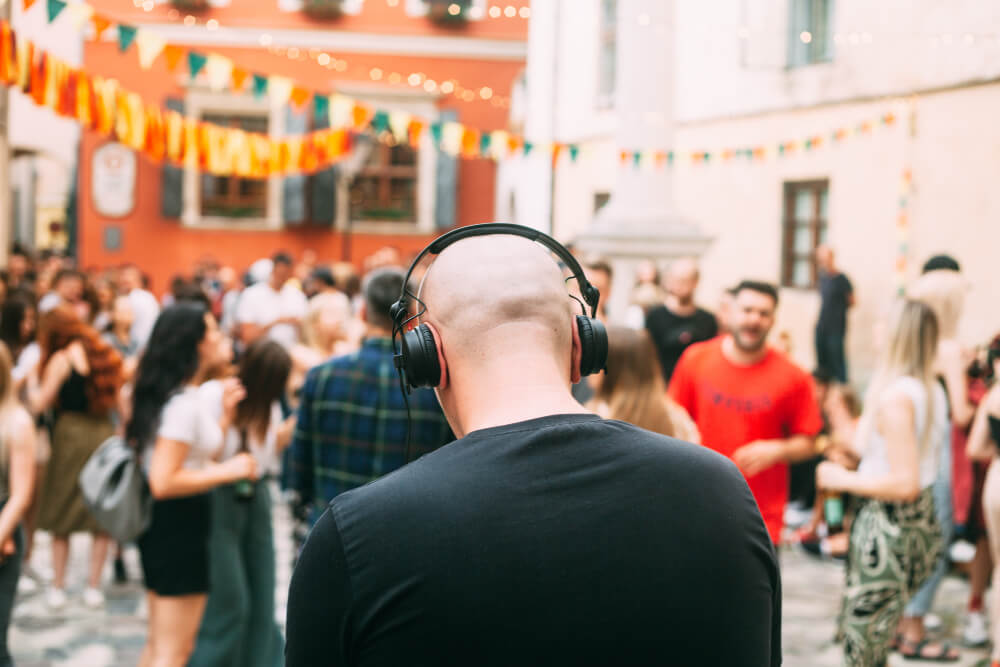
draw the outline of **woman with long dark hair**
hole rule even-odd
[[[229,665],[253,667],[276,667],[283,664],[283,639],[274,618],[275,560],[270,495],[266,481],[233,483],[213,490],[210,575],[212,587],[190,667]],[[243,452],[252,453],[261,472],[276,471],[281,452],[290,441],[293,418],[282,422],[280,399],[292,368],[292,359],[283,346],[273,340],[259,339],[247,348],[240,362],[237,378],[246,389],[246,396],[237,406],[232,426],[227,430],[222,456],[228,458]],[[218,406],[223,389],[222,382],[214,381],[201,386],[200,394],[207,405]]]
[[[121,357],[89,326],[80,320],[71,306],[61,305],[46,313],[41,320],[39,340],[42,352],[40,385],[30,400],[34,412],[53,411],[52,453],[41,489],[38,528],[51,532],[54,579],[45,599],[52,609],[60,609],[66,605],[65,580],[69,554],[69,536],[75,532],[89,532],[93,536],[89,577],[83,600],[88,607],[100,607],[105,601],[99,585],[110,542],[85,505],[77,483],[82,468],[100,444],[114,433],[111,415],[121,384]]]
[[[15,395],[20,392],[31,373],[35,371],[41,356],[39,346],[35,343],[37,319],[37,309],[31,294],[16,291],[9,294],[0,307],[0,341],[6,345],[14,364],[13,374]]]
[[[164,309],[157,320],[137,369],[132,397],[132,409],[124,432],[127,442],[138,449],[154,500],[151,525],[138,541],[148,596],[149,633],[140,664],[145,667],[180,667],[187,664],[204,610],[209,589],[209,538],[212,506],[210,492],[214,487],[257,476],[256,464],[252,456],[243,452],[221,463],[213,463],[223,444],[223,434],[231,422],[236,404],[244,396],[237,382],[223,391],[220,419],[199,396],[198,387],[209,370],[218,367],[223,349],[222,337],[215,320],[201,303],[181,302]]]

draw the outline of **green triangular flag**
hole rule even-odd
[[[483,132],[481,136],[480,143],[480,154],[484,156],[488,155],[491,147],[492,139],[491,135],[487,132]]]
[[[255,97],[261,97],[267,93],[268,85],[268,81],[267,77],[259,74],[253,74],[253,93]]]
[[[579,146],[575,145],[569,145],[569,154],[572,162],[575,162],[577,160],[580,151]]]
[[[641,159],[641,152],[639,151],[634,151],[632,157],[634,167],[638,167],[640,163]]]
[[[372,127],[377,135],[387,131],[389,127],[389,120],[388,113],[381,110],[377,110],[372,119]]]
[[[51,24],[66,6],[67,3],[62,0],[47,0],[48,20]]]
[[[436,147],[439,147],[442,139],[442,124],[438,122],[431,124],[430,128],[433,140]]]
[[[328,123],[329,109],[329,97],[325,95],[315,94],[313,98],[314,112],[314,116],[317,118],[323,119],[324,122]]]
[[[532,150],[533,150],[534,146],[533,142],[528,142],[526,141],[523,148],[525,156],[529,155]]]
[[[207,56],[193,51],[188,51],[188,61],[190,76],[193,80],[196,77],[205,66],[207,61]]]
[[[667,160],[668,164],[672,164],[674,160],[674,152],[670,150],[667,154]]]
[[[711,155],[709,152],[704,152],[702,156],[702,161],[706,163],[710,161]]]
[[[121,52],[126,52],[134,41],[136,35],[137,29],[136,27],[120,24],[118,27],[118,36],[119,48]]]
[[[811,149],[812,147],[812,143],[813,143],[811,139],[807,139],[804,143],[804,147],[807,151]]]
[[[780,155],[784,155],[785,151],[785,145],[783,144],[779,144],[778,147],[778,154]]]

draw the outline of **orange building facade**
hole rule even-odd
[[[490,221],[494,216],[495,164],[488,159],[447,156],[427,133],[417,148],[385,142],[370,142],[366,154],[348,155],[343,165],[326,174],[253,181],[209,175],[162,166],[137,155],[132,209],[108,215],[96,201],[101,188],[100,149],[111,140],[88,130],[82,136],[79,161],[77,242],[80,266],[101,268],[134,261],[151,277],[154,291],[164,291],[170,278],[207,256],[240,270],[280,249],[298,256],[311,249],[321,262],[345,260],[358,264],[380,247],[393,246],[407,257],[447,227]],[[255,73],[288,77],[313,93],[347,95],[375,108],[408,113],[432,120],[455,120],[484,132],[506,128],[512,87],[524,68],[529,0],[498,3],[488,0],[442,3],[437,0],[178,0],[159,1],[91,0],[97,12],[161,35],[170,44],[230,58],[238,68]],[[214,90],[200,78],[191,78],[186,64],[170,71],[162,54],[148,70],[140,67],[134,48],[123,54],[112,37],[84,43],[84,69],[113,79],[148,102],[208,121],[276,135],[300,133],[322,126],[311,101],[297,109],[290,103],[279,108],[249,91]],[[336,16],[317,17],[308,11],[314,4],[333,9]]]

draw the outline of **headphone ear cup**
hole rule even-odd
[[[581,355],[580,370],[581,376],[591,375],[603,369],[606,365],[608,352],[608,344],[606,328],[600,321],[579,314],[576,319],[581,345]]]
[[[402,339],[403,363],[408,384],[413,388],[428,387],[435,387],[439,385],[441,373],[434,336],[430,328],[423,324],[410,331],[404,333]]]

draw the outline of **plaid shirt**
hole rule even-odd
[[[311,513],[316,520],[334,496],[367,483],[403,466],[406,462],[407,414],[393,361],[392,341],[388,337],[365,340],[358,352],[330,360],[312,369],[305,380],[290,454],[291,472],[290,487],[299,493],[303,503],[311,506]],[[414,459],[452,440],[453,436],[432,390],[419,388],[409,395],[412,422],[411,455]]]

